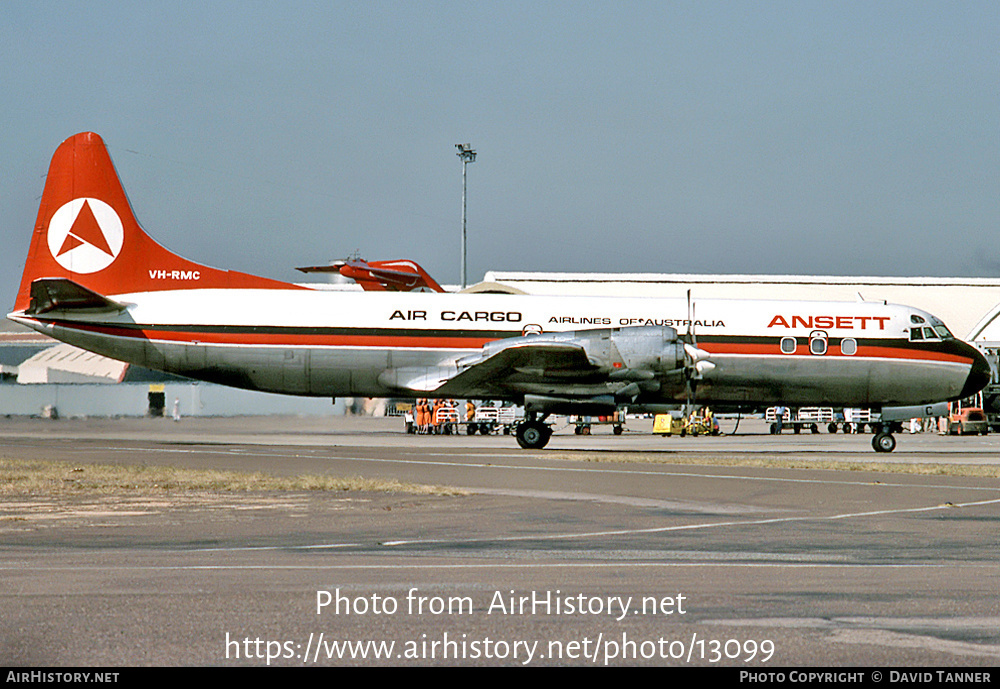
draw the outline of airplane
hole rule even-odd
[[[526,416],[515,432],[521,448],[545,448],[553,431],[547,421],[551,414],[607,415],[626,405],[630,411],[662,411],[696,403],[723,410],[759,410],[773,405],[859,407],[881,410],[884,420],[933,414],[936,403],[968,397],[986,385],[991,371],[976,348],[955,338],[940,319],[920,309],[881,302],[770,301],[657,298],[584,297],[410,292],[382,289],[358,292],[330,291],[202,265],[180,257],[158,244],[140,227],[104,143],[97,134],[85,131],[62,142],[52,158],[14,309],[7,317],[61,341],[119,360],[204,381],[291,395],[508,400],[524,407]],[[872,439],[875,451],[891,452],[897,444],[887,425]]]
[[[445,291],[423,268],[413,261],[405,259],[369,262],[359,258],[351,258],[326,265],[302,267],[296,268],[302,273],[337,273],[354,281],[366,291],[418,291],[443,293]]]

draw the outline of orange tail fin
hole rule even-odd
[[[62,143],[52,158],[14,310],[26,311],[30,302],[31,282],[41,278],[66,278],[102,295],[190,288],[296,288],[291,284],[204,266],[178,256],[159,245],[143,231],[136,219],[103,140],[95,133],[76,134]]]

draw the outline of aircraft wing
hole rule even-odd
[[[540,387],[562,388],[571,383],[576,384],[599,377],[599,367],[591,362],[584,347],[579,344],[556,342],[520,342],[494,353],[485,351],[477,357],[460,361],[458,374],[452,377],[433,393],[438,396],[490,398],[512,390],[534,389]]]
[[[383,385],[439,397],[478,398],[516,398],[522,396],[550,396],[583,400],[600,398],[603,405],[609,395],[621,401],[634,400],[640,393],[660,390],[664,386],[683,388],[686,374],[695,364],[691,352],[708,355],[679,341],[675,329],[667,327],[635,327],[550,333],[497,340],[486,344],[478,351],[463,358],[431,367],[411,367],[385,370],[378,378]]]

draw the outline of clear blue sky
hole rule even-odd
[[[359,253],[371,259],[413,258],[443,282],[458,282],[462,168],[453,145],[470,141],[480,156],[469,168],[469,277],[477,281],[486,270],[796,273],[850,275],[1000,276],[1000,3],[992,2],[288,2],[5,2],[0,17],[0,65],[5,92],[0,109],[5,153],[0,158],[3,247],[0,257],[0,288],[11,306],[51,154],[62,139],[88,129],[104,136],[141,222],[160,243],[198,262],[286,279],[303,279],[293,268]]]

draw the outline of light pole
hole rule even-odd
[[[471,148],[471,144],[454,144],[458,151],[457,155],[462,161],[463,166],[462,169],[463,189],[462,198],[462,223],[461,246],[461,269],[460,273],[461,283],[461,288],[464,290],[467,284],[466,275],[466,264],[467,260],[466,241],[466,210],[467,204],[466,200],[467,184],[467,164],[475,161],[476,155],[476,151]]]

